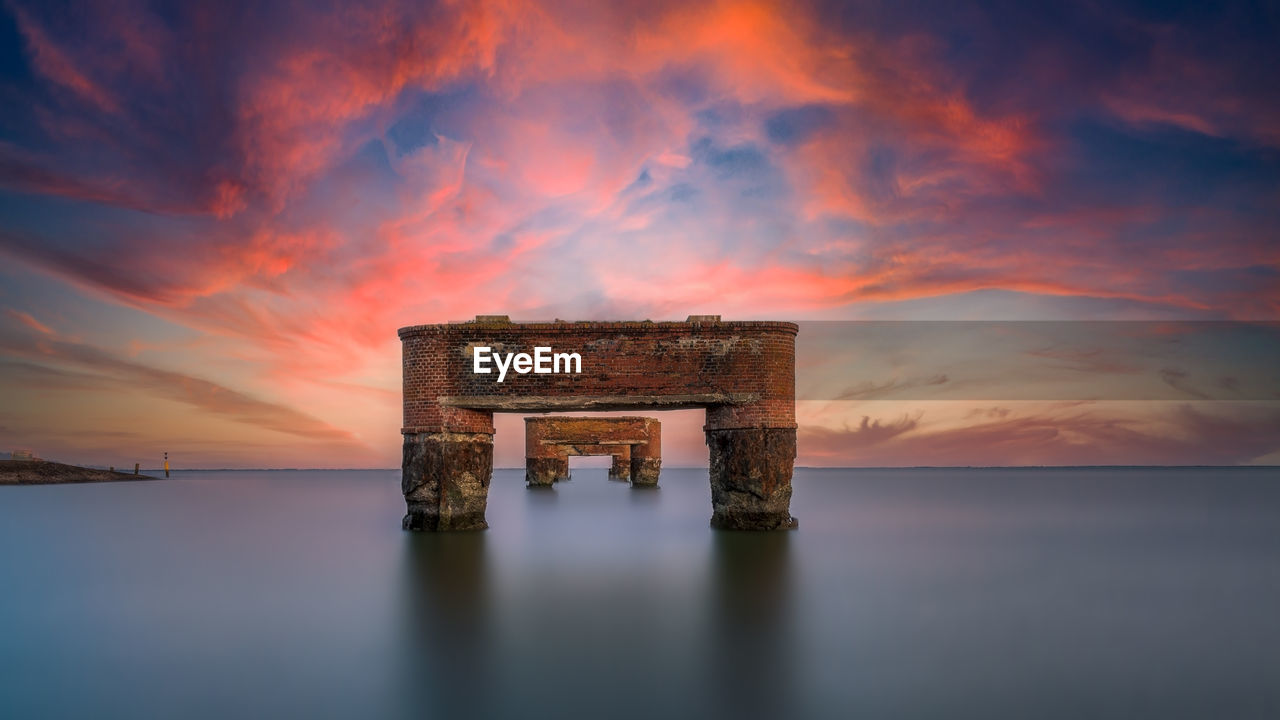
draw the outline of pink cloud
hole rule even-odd
[[[11,308],[5,308],[5,313],[19,322],[28,328],[46,336],[51,336],[56,333],[49,327],[32,316],[28,313]]]
[[[107,113],[118,113],[120,109],[118,102],[101,84],[90,78],[88,67],[83,67],[58,44],[50,40],[43,27],[20,6],[11,3],[8,9],[14,16],[27,44],[27,51],[33,59],[36,69],[53,83],[67,90],[80,99]]]

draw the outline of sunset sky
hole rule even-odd
[[[397,467],[400,449],[400,326],[499,313],[518,319],[681,319],[690,314],[769,320],[1229,321],[1230,341],[1212,341],[1213,361],[1189,360],[1182,349],[1109,335],[1016,344],[864,345],[850,323],[821,323],[845,351],[835,363],[801,335],[800,384],[823,379],[828,388],[799,398],[800,465],[1204,464],[1280,463],[1280,386],[1276,358],[1280,306],[1280,11],[1264,3],[684,3],[280,3],[6,2],[0,6],[0,452],[19,447],[71,463],[157,466],[164,450],[182,467]],[[667,463],[705,463],[698,411],[664,414]],[[499,422],[498,465],[520,462],[519,418]],[[995,383],[960,392],[901,393],[903,387],[955,387],[964,364]],[[1163,325],[1145,321],[1114,326],[1141,339]],[[1030,360],[1036,373],[1005,372],[1011,354]]]

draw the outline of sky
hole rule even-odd
[[[400,453],[400,326],[506,313],[514,319],[682,319],[688,315],[806,321],[1132,321],[1115,326],[1143,338],[1160,322],[1211,321],[1233,329],[1207,365],[1101,334],[989,350],[985,359],[955,335],[907,363],[893,344],[863,352],[857,323],[832,322],[840,364],[800,337],[799,380],[829,387],[799,399],[799,465],[1233,464],[1280,463],[1280,380],[1274,372],[1280,285],[1280,12],[1275,3],[931,3],[443,2],[2,2],[0,16],[0,443],[73,463],[156,466],[165,450],[183,467],[397,467]],[[667,463],[706,463],[698,410],[664,414]],[[519,417],[499,418],[498,464],[519,464]],[[957,358],[984,369],[987,385],[955,392]],[[1008,363],[1033,362],[1036,373],[999,372]],[[883,392],[908,386],[947,388],[945,393]],[[1151,394],[1110,391],[1122,387],[1163,388]]]

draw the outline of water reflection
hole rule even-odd
[[[403,699],[402,715],[417,717],[439,713],[444,717],[460,717],[473,714],[490,715],[486,684],[493,673],[493,641],[491,584],[486,561],[486,535],[482,532],[461,533],[404,533],[401,610],[403,634],[399,644],[403,655],[398,670]]]
[[[709,575],[712,579],[708,595],[708,638],[705,644],[713,705],[710,715],[727,718],[762,717],[787,717],[794,714],[796,703],[794,697],[795,638],[792,617],[792,598],[791,533],[711,532],[712,551]]]
[[[603,468],[550,491],[528,492],[520,470],[496,471],[489,504],[490,532],[403,533],[398,472],[209,473],[169,483],[0,488],[0,553],[0,717],[510,717],[663,718],[1032,717],[1273,718],[1280,703],[1280,564],[1280,473],[1273,469],[797,471],[794,513],[805,525],[796,533],[712,532],[706,470],[663,470],[661,491],[631,489],[606,482]]]
[[[403,540],[401,685],[402,714],[409,716],[429,711],[471,717],[510,717],[535,707],[574,717],[640,718],[696,716],[714,718],[785,716],[795,705],[792,543],[788,533],[715,532],[699,521],[682,522],[674,533],[660,521],[664,493],[650,488],[630,490],[594,481],[589,487],[512,492],[498,496],[490,522],[504,531],[460,534],[408,534]],[[685,507],[703,495],[701,482],[669,488],[666,500],[679,499],[683,519],[701,516],[704,511]]]
[[[555,485],[547,486],[529,486],[525,488],[525,500],[531,508],[548,508],[556,505],[558,501],[558,496]],[[570,482],[567,480],[563,480],[559,482]]]
[[[654,486],[633,486],[628,489],[627,494],[627,498],[630,505],[644,507],[654,507],[662,503],[661,486]]]

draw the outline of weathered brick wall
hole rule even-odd
[[[576,450],[571,450],[568,454],[613,454],[612,447],[660,443],[660,422],[653,418],[639,417],[539,417],[525,419],[526,437],[526,457],[552,457],[565,454],[566,450],[557,446],[575,446]]]
[[[581,410],[706,407],[708,428],[794,428],[794,348],[797,325],[783,322],[589,322],[513,323],[503,320],[402,327],[404,388],[404,429],[405,433],[441,431],[493,433],[492,411]],[[536,346],[550,347],[555,352],[578,352],[582,357],[582,374],[507,374],[504,383],[497,383],[497,373],[473,374],[471,348],[485,344],[498,353],[523,352],[531,354]]]

